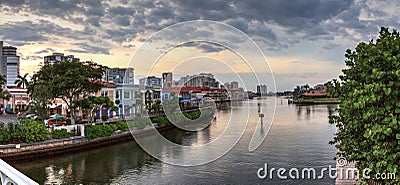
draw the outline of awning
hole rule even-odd
[[[181,100],[182,103],[187,102],[192,102],[201,101],[205,99],[203,98],[197,98],[195,99],[187,99]]]

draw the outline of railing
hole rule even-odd
[[[39,183],[37,183],[17,170],[2,160],[0,158],[0,180],[2,185],[36,185]]]

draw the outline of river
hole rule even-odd
[[[315,168],[317,175],[321,177],[319,173],[322,168],[334,167],[335,146],[327,144],[332,138],[336,128],[328,123],[328,115],[332,114],[337,105],[314,105],[306,106],[288,105],[287,100],[278,98],[269,98],[263,101],[262,108],[271,112],[276,101],[276,111],[273,124],[264,142],[254,152],[249,152],[249,142],[258,123],[257,105],[260,100],[249,100],[240,105],[233,106],[229,111],[216,111],[217,119],[211,123],[210,127],[198,132],[184,132],[180,130],[173,130],[166,133],[165,137],[176,143],[188,146],[197,146],[216,139],[223,132],[230,121],[234,124],[243,124],[230,119],[232,114],[247,116],[245,109],[250,108],[248,126],[238,143],[227,153],[213,162],[198,166],[190,167],[182,167],[165,163],[154,158],[149,155],[133,142],[128,142],[72,154],[66,154],[62,156],[12,164],[16,168],[40,184],[52,183],[57,184],[261,184],[334,184],[334,179],[329,178],[328,172],[324,172],[324,178],[311,179],[307,178],[299,179],[290,178],[288,172],[292,168],[296,168],[300,171],[305,168]],[[266,164],[269,168],[286,168],[286,179],[278,178],[276,170],[271,178],[260,179],[256,172]],[[182,152],[172,154],[183,160],[189,157],[194,158],[204,158],[208,153],[191,154],[195,156]],[[163,146],[156,146],[164,150]]]

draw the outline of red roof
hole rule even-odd
[[[111,88],[119,86],[117,84],[109,82],[107,82],[99,80],[95,80],[91,82],[98,83],[99,83],[106,87],[111,87]]]
[[[226,89],[224,88],[205,87],[191,86],[183,86],[181,87],[176,87],[162,88],[162,91],[172,91],[176,92],[181,91],[192,91],[196,92],[207,91],[226,91]]]
[[[327,94],[327,90],[325,89],[323,90],[319,90],[309,91],[302,94],[305,96],[326,96]]]

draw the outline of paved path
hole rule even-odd
[[[352,169],[355,169],[355,162],[347,163],[347,161],[346,161],[344,166],[339,164],[339,162],[336,163],[337,175],[338,175],[336,179],[336,185],[357,185],[359,184],[354,176],[354,171],[353,173]]]
[[[17,116],[15,115],[8,114],[4,115],[6,114],[1,114],[0,117],[0,122],[7,123],[12,122],[17,120]]]

